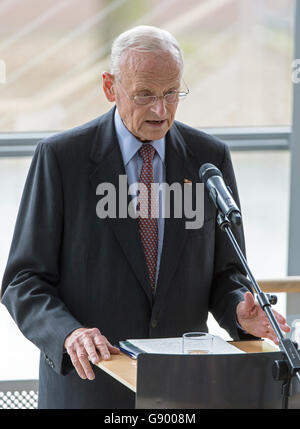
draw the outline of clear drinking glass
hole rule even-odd
[[[183,354],[212,354],[214,350],[214,339],[215,337],[211,334],[206,333],[202,332],[190,332],[183,334],[182,340],[182,350]]]

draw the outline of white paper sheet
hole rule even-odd
[[[170,338],[148,339],[132,339],[128,340],[130,343],[148,353],[175,354],[182,354],[182,336],[177,338]],[[215,336],[214,349],[214,354],[236,354],[245,353],[233,345],[228,343],[219,336]]]

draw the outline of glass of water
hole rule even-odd
[[[182,354],[212,354],[214,351],[214,341],[215,337],[213,335],[203,332],[191,332],[183,334],[182,340]]]

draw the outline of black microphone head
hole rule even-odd
[[[202,165],[199,170],[199,176],[202,183],[206,183],[206,182],[210,177],[214,176],[218,176],[223,177],[221,172],[220,171],[217,167],[210,163],[206,163]]]

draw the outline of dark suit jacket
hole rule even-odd
[[[212,313],[221,326],[236,340],[246,335],[237,328],[235,316],[236,305],[242,300],[247,280],[226,236],[216,225],[216,209],[205,195],[205,222],[200,230],[188,230],[184,227],[186,219],[170,218],[165,220],[164,241],[156,295],[153,300],[135,219],[100,219],[96,214],[96,205],[100,198],[96,194],[96,185],[108,181],[118,187],[119,174],[126,174],[115,132],[112,111],[84,125],[51,137],[39,143],[34,155],[23,193],[2,288],[2,303],[6,306],[24,335],[41,350],[40,367],[39,408],[134,408],[134,394],[95,367],[96,380],[90,381],[79,378],[63,348],[64,340],[70,332],[79,327],[98,327],[113,345],[127,338],[169,337],[180,336],[187,331],[206,331],[208,311]],[[223,172],[225,182],[231,187],[236,202],[238,197],[229,151],[226,145],[211,136],[176,121],[166,136],[166,174],[168,183],[183,183],[185,178],[199,183],[198,170],[203,163],[211,162]],[[232,229],[242,249],[244,245],[242,228]]]

